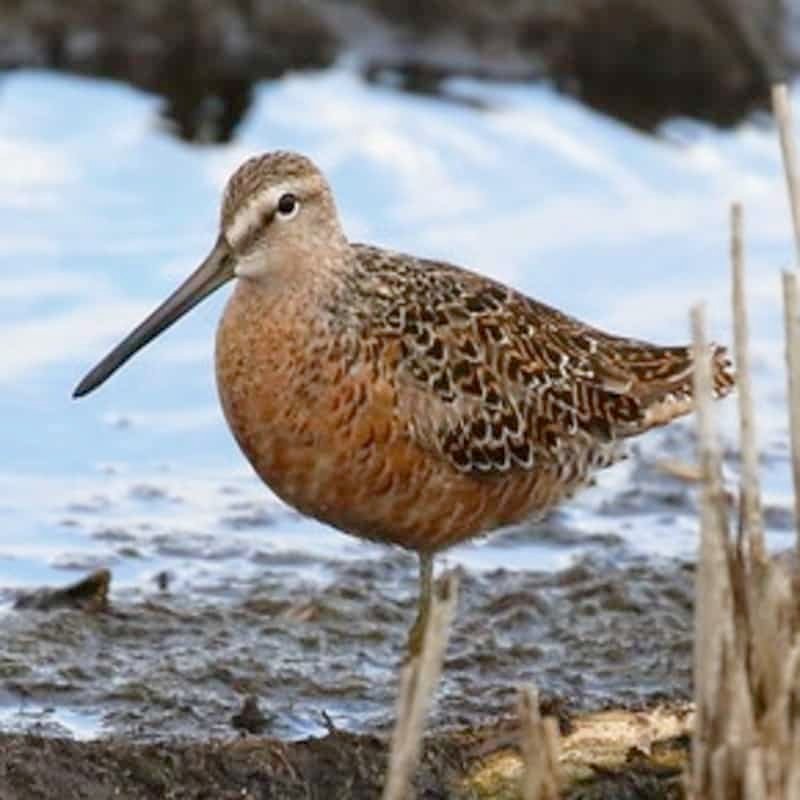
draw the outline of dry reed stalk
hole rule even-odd
[[[783,280],[785,333],[787,353],[788,393],[790,414],[790,429],[795,500],[795,520],[797,536],[796,549],[800,557],[800,329],[798,319],[797,281],[794,274],[786,273]],[[796,266],[800,267],[800,186],[790,96],[785,84],[777,84],[772,89],[773,110],[778,125],[794,229],[797,258]]]
[[[523,800],[559,800],[559,734],[556,720],[551,717],[542,718],[539,709],[538,692],[535,687],[524,687],[520,690],[519,703],[519,711],[521,726],[521,747],[524,766],[521,791]]]
[[[698,460],[703,482],[701,513],[701,537],[696,580],[694,680],[696,704],[695,733],[693,740],[693,762],[692,789],[695,798],[711,798],[710,788],[721,784],[728,769],[729,752],[718,749],[713,734],[721,726],[726,728],[731,721],[726,712],[735,713],[728,702],[723,702],[730,686],[729,653],[733,648],[735,633],[733,626],[733,594],[730,581],[727,512],[722,485],[720,452],[714,424],[711,358],[705,331],[704,307],[698,306],[691,311],[694,370],[694,392],[698,434]]]
[[[783,276],[784,321],[786,346],[787,376],[787,390],[789,405],[790,429],[795,519],[797,536],[796,545],[798,556],[800,556],[800,305],[798,301],[797,277],[795,273],[786,271]]]
[[[419,762],[425,720],[433,694],[439,682],[444,655],[457,602],[458,580],[456,574],[452,573],[444,577],[444,588],[433,592],[421,653],[407,664],[402,671],[397,707],[397,718],[392,738],[387,775],[382,800],[403,800],[407,797],[412,776]]]
[[[695,649],[695,686],[696,710],[690,795],[697,800],[800,800],[800,782],[796,760],[800,739],[800,607],[794,597],[791,579],[781,564],[761,559],[752,548],[734,547],[728,532],[727,509],[721,489],[719,454],[712,418],[710,371],[702,308],[692,312],[695,370],[695,386],[698,423],[698,454],[704,479],[700,555],[697,574]]]
[[[757,441],[749,351],[749,327],[745,300],[746,294],[744,274],[743,215],[742,204],[734,203],[731,209],[732,302],[734,326],[734,350],[737,378],[741,456],[739,546],[743,547],[745,531],[751,557],[763,561],[766,555],[761,507]]]
[[[713,430],[708,360],[702,311],[696,308],[692,313],[699,457],[704,481],[700,554],[697,572],[695,670],[696,715],[690,795],[695,800],[800,800],[800,603],[796,584],[782,563],[766,559],[763,543],[763,526],[758,509],[757,451],[752,418],[752,399],[747,350],[747,324],[742,264],[741,211],[733,211],[734,313],[742,440],[742,534],[735,548],[728,534],[727,513],[720,490],[719,449]],[[796,511],[800,521],[800,325],[796,274],[784,275],[785,321],[786,327]],[[791,113],[785,88],[776,87],[773,96],[780,128],[798,249],[800,255],[800,216],[796,161],[791,131]]]
[[[742,698],[738,703],[751,705],[745,724],[751,733],[751,739],[762,738],[765,731],[764,710],[770,690],[763,685],[775,686],[780,659],[774,647],[781,641],[781,633],[791,629],[777,612],[784,604],[773,592],[783,578],[772,573],[766,549],[761,508],[758,452],[749,353],[749,331],[744,270],[743,211],[739,204],[734,204],[731,217],[732,225],[731,257],[732,261],[734,338],[739,407],[741,461],[739,522],[736,553],[732,566],[732,581],[737,602],[734,616],[738,637],[738,658],[741,664],[740,679],[745,678],[738,691]],[[745,775],[745,796],[755,798],[768,797],[764,759],[765,751],[759,748],[749,751]]]
[[[778,126],[783,160],[790,201],[790,210],[792,217],[796,249],[800,257],[800,186],[796,148],[794,143],[792,109],[788,89],[785,84],[777,84],[772,86],[772,100],[773,112]]]

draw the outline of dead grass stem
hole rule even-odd
[[[383,800],[405,800],[409,795],[411,779],[420,759],[425,720],[434,693],[440,679],[443,660],[449,638],[450,628],[457,604],[458,580],[454,572],[444,578],[443,590],[433,592],[427,626],[420,655],[412,659],[402,670],[397,707],[397,717],[390,750],[388,771],[383,793]]]

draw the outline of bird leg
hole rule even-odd
[[[419,557],[419,595],[417,616],[409,632],[407,648],[407,661],[419,656],[421,652],[425,634],[427,628],[433,588],[433,553],[420,552]]]

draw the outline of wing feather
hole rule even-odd
[[[395,280],[394,302],[388,314],[385,333],[395,341],[393,375],[397,396],[397,410],[412,438],[423,448],[441,455],[460,471],[471,473],[503,473],[513,470],[531,470],[543,462],[566,464],[581,459],[596,466],[614,460],[621,439],[665,423],[691,409],[692,356],[687,347],[663,347],[605,333],[493,281],[445,263],[420,260],[370,248],[367,259],[383,281]],[[724,349],[714,347],[715,387],[721,397],[733,386],[733,378]]]

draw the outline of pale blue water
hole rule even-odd
[[[0,707],[0,730],[11,732],[22,732],[46,735],[67,735],[74,739],[85,740],[95,738],[102,723],[101,715],[59,707],[33,705],[29,703],[17,705],[12,704],[7,707]]]
[[[71,580],[96,565],[112,566],[115,592],[169,569],[187,583],[257,569],[253,553],[302,551],[349,559],[370,557],[377,549],[298,518],[274,500],[252,476],[232,442],[217,406],[211,360],[213,333],[225,292],[207,302],[144,351],[99,391],[78,403],[69,397],[81,374],[195,267],[214,239],[219,196],[227,175],[248,155],[280,146],[312,155],[329,175],[350,237],[454,261],[495,276],[595,324],[643,338],[675,343],[688,339],[687,307],[706,299],[715,338],[729,342],[728,205],[735,198],[745,203],[760,433],[766,454],[765,490],[769,506],[780,512],[791,508],[782,373],[780,271],[794,260],[776,136],[768,126],[751,122],[729,133],[676,122],[659,138],[645,137],[541,87],[507,87],[458,82],[452,88],[484,98],[491,110],[481,111],[364,85],[345,66],[262,85],[233,145],[190,147],[162,130],[156,99],[116,84],[23,70],[5,77],[0,94],[0,357],[0,601],[11,589]],[[563,512],[568,525],[586,533],[620,533],[631,553],[691,557],[696,548],[696,518],[685,510],[642,507],[619,513],[617,503],[638,473],[639,460],[612,470]],[[457,547],[448,559],[470,568],[561,568],[592,544],[498,540]],[[661,433],[644,438],[639,447],[645,462],[676,453],[691,459],[689,422],[667,441]],[[784,524],[769,530],[772,547],[788,546],[793,534]],[[735,402],[725,403],[725,442],[733,443]]]

